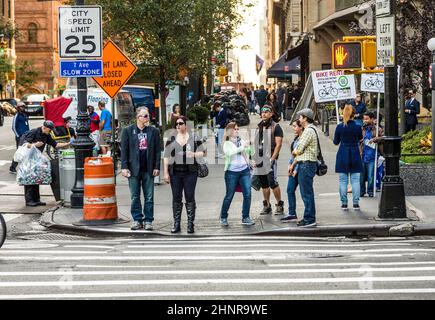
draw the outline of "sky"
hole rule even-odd
[[[264,61],[265,57],[260,47],[261,43],[261,36],[264,36],[264,31],[261,31],[260,21],[266,19],[266,0],[242,0],[246,3],[252,3],[254,7],[246,9],[246,12],[240,11],[245,21],[239,26],[238,30],[239,36],[231,42],[234,46],[233,53],[239,61],[239,71],[242,76],[242,81],[246,83],[252,82],[255,84],[259,84],[260,78],[257,74],[255,68],[255,60],[257,53]]]

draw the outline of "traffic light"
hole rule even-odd
[[[334,42],[332,47],[333,49],[332,56],[333,58],[332,65],[334,69],[361,69],[362,65],[362,46],[361,42],[355,42],[337,41],[339,42]]]
[[[333,42],[332,51],[332,67],[335,69],[350,70],[367,69],[371,69],[376,67],[376,42],[372,40],[368,39],[367,40],[361,39],[361,41],[339,41]]]
[[[228,69],[226,67],[222,66],[217,69],[217,74],[220,76],[227,76],[228,74]]]
[[[3,54],[6,50],[8,47],[8,42],[4,40],[0,41],[0,53]]]

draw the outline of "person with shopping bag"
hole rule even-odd
[[[42,154],[46,144],[58,149],[69,146],[70,142],[64,143],[57,143],[50,134],[55,127],[52,121],[46,120],[42,126],[31,130],[25,133],[20,140],[19,145],[27,147],[29,151],[23,159],[16,159],[21,161],[18,170],[17,179],[18,183],[24,185],[25,197],[26,206],[43,206],[47,204],[40,201],[39,184],[49,184],[51,181],[49,160],[45,158]],[[27,175],[31,172],[36,172],[37,169],[41,169],[50,176],[50,179],[44,177],[40,177],[37,179],[33,179]],[[40,166],[41,163],[46,164],[48,160],[48,166]],[[22,152],[19,147],[18,153]]]

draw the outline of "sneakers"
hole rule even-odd
[[[292,221],[297,220],[297,216],[293,215],[289,215],[287,216],[282,218],[279,220],[283,223],[288,223]]]
[[[359,204],[353,204],[353,209],[356,211],[360,211],[360,207]]]
[[[9,171],[11,174],[17,174],[17,173],[16,169],[10,168]]]
[[[279,201],[278,204],[275,205],[276,207],[275,215],[280,215],[284,214],[284,203],[283,201]]]
[[[151,222],[147,222],[145,223],[145,227],[144,229],[149,231],[153,230],[153,226]]]
[[[221,218],[220,221],[221,226],[229,226],[228,219],[226,218]]]
[[[272,213],[272,209],[270,204],[267,203],[267,201],[263,201],[263,209],[260,213],[260,215],[265,215],[270,214]]]
[[[134,221],[133,225],[131,226],[131,230],[138,230],[143,229],[143,224],[139,221]]]
[[[255,225],[255,222],[249,217],[245,218],[242,219],[242,224],[245,225]]]
[[[309,223],[304,220],[302,220],[297,223],[298,228],[299,227],[305,228],[314,227],[318,224],[315,222]]]
[[[341,210],[346,211],[348,211],[348,205],[346,204],[342,204],[341,206]]]

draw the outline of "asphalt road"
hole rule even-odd
[[[0,250],[0,299],[183,299],[187,300],[208,299],[212,300],[291,299],[435,299],[435,238],[387,238],[368,240],[336,238],[313,239],[305,238],[271,237],[154,238],[90,238],[74,235],[65,235],[46,232],[38,223],[38,215],[13,216],[7,215],[10,230],[6,244]]]
[[[15,175],[9,174],[9,167],[14,154],[16,149],[14,135],[11,129],[12,117],[5,117],[5,121],[4,125],[0,127],[0,181],[15,181]],[[41,125],[43,121],[41,117],[36,118],[30,118],[29,123],[30,129],[36,128]]]

